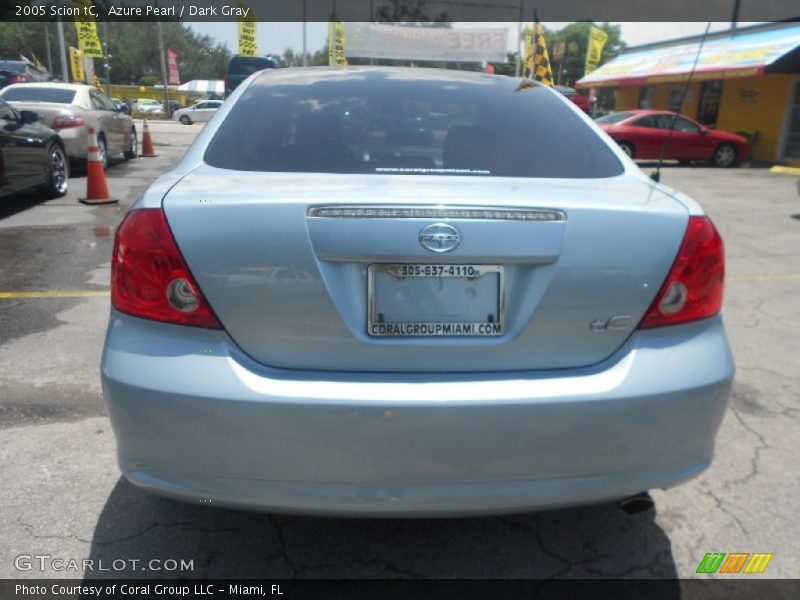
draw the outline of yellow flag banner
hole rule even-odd
[[[83,53],[77,48],[69,46],[70,61],[72,78],[74,82],[85,82],[85,74],[83,60]]]
[[[536,81],[548,86],[553,86],[554,84],[551,66],[547,49],[543,26],[537,20],[534,26],[533,73],[532,78]]]
[[[587,49],[585,68],[585,75],[596,69],[601,61],[603,49],[608,39],[608,34],[604,31],[596,27],[591,27]]]
[[[72,4],[79,11],[80,15],[75,14],[75,25],[80,49],[86,57],[99,58],[104,58],[103,49],[97,33],[96,22],[90,12],[91,8],[91,4],[90,0],[72,0]]]
[[[239,33],[238,38],[239,54],[247,56],[258,56],[258,50],[256,33],[257,23],[254,15],[251,10],[241,12],[248,15],[239,18]],[[239,7],[243,9],[249,8],[243,2],[239,1]]]
[[[533,70],[533,30],[531,26],[527,25],[523,34],[524,46],[522,74],[522,78],[530,78]]]
[[[344,24],[331,15],[328,26],[328,50],[329,66],[343,67],[347,65],[347,61],[344,53],[345,33]]]

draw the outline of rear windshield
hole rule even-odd
[[[626,112],[615,112],[603,116],[596,119],[596,123],[616,123],[631,117],[634,113]]]
[[[0,61],[0,71],[3,71],[13,73],[19,73],[24,72],[25,68],[25,63],[17,61]]]
[[[22,101],[67,104],[72,103],[76,93],[74,90],[57,88],[35,87],[23,86],[5,89],[0,92],[0,96],[7,101]]]
[[[255,171],[575,178],[611,177],[622,173],[622,165],[601,138],[578,116],[560,95],[535,84],[520,85],[520,79],[417,69],[388,71],[362,70],[338,72],[286,70],[263,74],[247,88],[223,121],[207,149],[205,159],[208,164],[225,169]]]

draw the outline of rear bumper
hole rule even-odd
[[[500,513],[597,502],[619,498],[650,488],[668,487],[695,476],[710,464],[716,432],[726,407],[735,368],[720,319],[636,333],[612,358],[591,368],[532,373],[477,373],[470,376],[334,373],[275,370],[253,363],[223,333],[161,324],[112,313],[102,364],[103,388],[117,440],[119,464],[129,481],[152,491],[191,502],[269,511],[342,515],[403,515],[426,516]]]
[[[71,159],[86,159],[88,146],[88,136],[86,127],[75,127],[58,130],[58,133],[64,142],[67,155]]]

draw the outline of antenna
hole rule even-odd
[[[675,111],[670,124],[667,138],[662,146],[658,162],[655,171],[651,173],[650,178],[656,182],[660,182],[661,167],[672,137],[676,121],[682,109],[698,63],[705,42],[711,26],[711,22],[708,22],[704,33],[701,39],[695,59],[683,90],[679,107]]]

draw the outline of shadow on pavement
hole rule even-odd
[[[46,201],[46,199],[42,194],[35,190],[19,192],[0,198],[0,220],[7,218],[16,214],[32,208]]]
[[[565,577],[598,578],[612,577],[671,578],[665,598],[680,598],[676,569],[668,537],[654,521],[655,511],[628,516],[611,503],[581,508],[498,517],[429,520],[355,519],[282,516],[211,508],[180,503],[147,494],[120,478],[101,512],[93,536],[90,557],[107,565],[118,559],[138,559],[142,562],[119,571],[86,573],[87,577],[182,578],[541,578]],[[164,571],[146,569],[151,559],[185,561],[193,560],[193,569]]]

